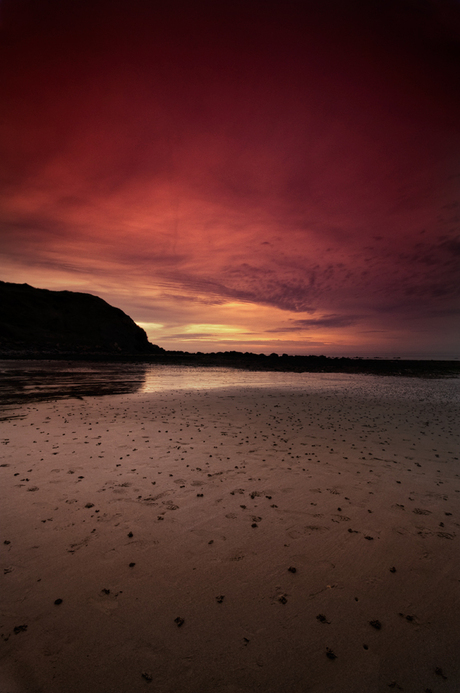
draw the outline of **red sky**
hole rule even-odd
[[[460,356],[460,329],[460,2],[456,0],[225,1],[195,2],[3,0],[0,9],[0,237],[2,279],[52,289],[67,289],[94,293],[122,309],[147,330],[150,340],[168,349],[195,351],[237,350],[259,352],[447,358]]]

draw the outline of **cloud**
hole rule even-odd
[[[124,3],[84,2],[75,4],[24,0],[15,14],[7,2],[0,66],[5,113],[0,140],[4,175],[0,192],[0,230],[4,263],[9,279],[99,292],[148,321],[165,323],[179,341],[190,324],[217,323],[208,316],[217,312],[236,330],[247,308],[258,333],[325,331],[336,340],[378,331],[419,342],[418,325],[435,325],[440,335],[451,335],[458,305],[460,257],[458,180],[460,149],[460,103],[457,98],[460,57],[453,38],[460,36],[454,20],[445,22],[439,3],[429,3],[432,17],[401,10],[399,3],[319,2],[254,3],[185,4],[179,13],[168,3],[137,2],[135,12]],[[207,340],[207,333],[199,331],[194,338]]]
[[[357,316],[336,315],[332,314],[330,315],[325,315],[319,318],[291,320],[292,324],[293,325],[266,330],[269,332],[292,332],[302,330],[308,330],[318,328],[333,328],[331,329],[350,327],[364,318]]]
[[[196,339],[200,339],[219,338],[220,340],[221,334],[207,333],[206,332],[200,333],[191,333],[193,332],[188,333],[166,334],[164,339],[171,340],[184,340],[184,341]]]

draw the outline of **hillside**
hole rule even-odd
[[[90,294],[67,291],[55,291],[34,288],[26,284],[0,282],[0,355],[32,356],[42,354],[56,355],[127,354],[155,354],[163,351],[160,347],[150,344],[145,331],[120,309],[112,306],[102,299]]]

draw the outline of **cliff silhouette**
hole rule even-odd
[[[168,351],[149,342],[145,331],[121,310],[112,306],[102,299],[90,294],[67,291],[55,291],[34,288],[26,284],[14,284],[0,281],[0,359],[63,359],[112,362],[117,361],[208,367],[223,367],[257,371],[366,374],[420,377],[460,377],[460,360],[422,360],[333,357],[319,355],[257,354],[237,351],[202,353],[191,353],[183,351]]]
[[[102,299],[91,294],[68,291],[56,291],[35,288],[27,284],[14,284],[0,281],[0,354],[19,358],[45,354],[51,357],[62,355],[146,355],[164,352],[161,348],[150,343],[144,330],[120,309],[112,306]]]

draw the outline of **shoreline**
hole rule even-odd
[[[344,373],[370,375],[434,378],[460,377],[460,360],[451,360],[382,359],[312,356],[245,354],[237,352],[228,352],[205,354],[196,354],[184,352],[166,352],[162,354],[60,353],[36,353],[30,351],[23,353],[0,353],[0,360],[6,363],[37,362],[49,361],[59,363],[65,362],[86,363],[122,363],[146,365],[162,365],[196,367],[219,367],[250,371],[315,373]]]

